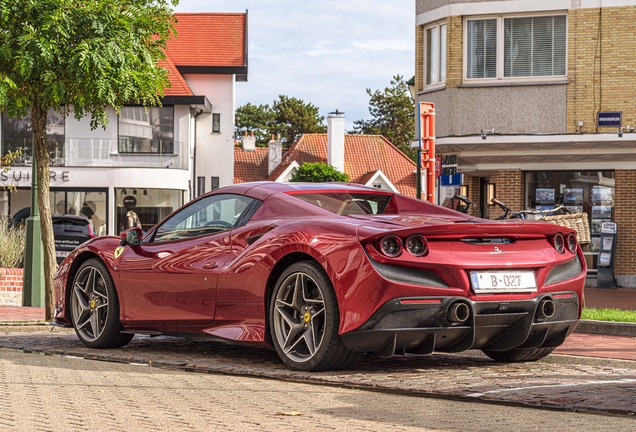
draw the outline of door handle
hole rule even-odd
[[[218,262],[216,261],[206,262],[202,267],[204,269],[213,269],[217,267],[218,266]]]

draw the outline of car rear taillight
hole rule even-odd
[[[403,246],[401,239],[395,235],[387,235],[380,240],[380,250],[385,256],[393,258],[398,256],[401,254]]]
[[[573,254],[575,254],[577,249],[577,243],[575,235],[573,233],[569,233],[566,239],[566,245],[568,250]]]
[[[407,238],[405,243],[407,251],[412,255],[418,257],[425,256],[428,252],[428,244],[426,239],[420,234],[413,234]]]
[[[557,233],[552,239],[552,243],[555,249],[560,253],[564,253],[565,247],[565,241],[563,236],[561,233]]]
[[[97,237],[94,232],[90,223],[87,225],[88,233],[90,238],[95,238]]]

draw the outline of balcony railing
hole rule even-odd
[[[188,169],[189,154],[187,143],[175,141],[150,142],[149,146],[131,146],[122,140],[102,138],[70,138],[63,141],[49,141],[49,162],[51,166],[80,167],[124,167]],[[22,156],[14,161],[13,166],[30,166],[32,162],[32,155],[31,138],[22,140],[13,140],[9,143],[3,143],[2,151],[22,149]],[[120,150],[128,150],[131,152],[120,152]]]

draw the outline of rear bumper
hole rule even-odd
[[[561,345],[565,339],[576,327],[579,317],[579,296],[573,292],[560,292],[540,295],[533,299],[517,301],[472,301],[463,297],[414,297],[394,299],[384,305],[359,329],[342,335],[343,343],[351,350],[365,352],[375,352],[385,357],[405,353],[429,354],[435,351],[458,352],[470,349],[480,349],[494,351],[503,351],[515,348],[555,347]],[[469,318],[463,322],[450,322],[447,316],[449,308],[455,303],[462,303],[469,307]],[[543,300],[554,301],[554,315],[548,318],[540,316],[539,307]]]

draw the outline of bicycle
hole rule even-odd
[[[528,215],[534,215],[538,220],[546,216],[552,216],[566,214],[570,214],[570,211],[562,204],[557,205],[553,209],[543,210],[532,209],[528,210],[523,210],[516,212],[514,211],[504,203],[492,197],[491,202],[499,206],[505,213],[494,220],[515,219],[526,219]]]
[[[453,198],[459,201],[455,209],[457,211],[474,216],[479,216],[479,208],[474,205],[473,201],[466,197],[458,194],[454,194]]]

